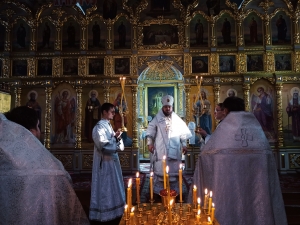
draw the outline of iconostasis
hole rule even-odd
[[[211,122],[211,132],[215,129],[217,122],[214,118],[214,107],[227,97],[233,95],[245,99],[247,110],[254,113],[261,124],[269,141],[276,152],[283,151],[284,157],[280,160],[296,168],[300,167],[299,161],[300,153],[292,151],[300,147],[300,107],[300,83],[299,74],[300,66],[299,6],[297,0],[210,0],[206,1],[190,0],[129,0],[51,1],[8,0],[0,3],[0,75],[1,91],[11,97],[11,107],[28,104],[35,108],[41,119],[41,128],[44,135],[43,142],[47,148],[74,149],[92,149],[90,134],[94,122],[101,117],[93,110],[105,102],[114,103],[117,109],[126,110],[126,118],[122,122],[127,128],[128,147],[139,148],[143,131],[160,106],[158,98],[165,94],[173,94],[175,98],[174,110],[188,123],[194,120],[193,108],[197,97],[202,94],[209,106],[208,111]],[[61,120],[63,113],[68,119],[67,124]],[[202,77],[200,90],[197,84]],[[121,79],[126,80],[122,88]],[[91,99],[95,100],[91,108]]]

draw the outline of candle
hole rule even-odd
[[[196,203],[197,201],[196,202],[197,196],[196,198],[197,194],[197,189],[196,185],[194,185],[193,190],[193,204],[196,205]]]
[[[198,203],[198,210],[200,210],[200,204],[201,200],[199,196],[197,201]]]
[[[174,199],[170,200],[168,210],[169,224],[170,225],[172,225],[172,214],[171,209],[173,201],[173,200]]]
[[[129,210],[131,207],[131,192],[130,194],[131,190],[131,185],[132,179],[129,179],[127,191],[127,203]]]
[[[201,211],[202,210],[198,209],[198,212],[196,217],[198,225],[200,222],[200,215]]]
[[[212,213],[211,212],[212,202],[212,191],[210,191],[209,203],[208,210],[208,214]]]
[[[128,214],[127,216],[128,212],[128,205],[126,204],[124,208],[125,219],[126,221]]]
[[[182,201],[182,164],[180,164],[179,175],[179,186],[180,200],[180,204]]]
[[[139,172],[137,172],[136,175],[136,189],[137,203],[140,203],[140,192],[139,194],[140,187],[140,183]]]
[[[168,171],[169,173],[169,168],[167,165],[166,170],[166,178],[167,192],[167,197],[169,203],[170,201],[170,187],[169,180],[169,176]]]
[[[212,203],[212,206],[211,219],[212,224],[214,219],[215,213],[215,207],[214,203]]]
[[[153,198],[153,172],[151,172],[150,175],[150,199],[152,202]]]
[[[164,183],[164,189],[166,189],[166,157],[164,154],[163,159],[163,169]]]
[[[212,221],[210,217],[208,215],[208,224],[212,224]]]
[[[134,207],[132,207],[130,214],[130,224],[132,225],[136,224],[134,222]]]
[[[204,204],[203,208],[206,209],[208,208],[208,191],[206,187],[205,191],[205,195]]]

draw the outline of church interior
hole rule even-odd
[[[187,124],[194,122],[197,126],[200,119],[207,119],[207,132],[212,133],[218,124],[214,117],[215,106],[229,96],[237,96],[244,99],[247,111],[253,112],[263,129],[276,158],[279,174],[292,174],[296,176],[300,174],[300,30],[299,20],[300,2],[296,0],[158,0],[5,0],[0,2],[0,113],[5,112],[17,106],[26,105],[35,109],[39,115],[42,134],[41,143],[62,162],[66,170],[75,174],[91,173],[94,147],[91,137],[92,128],[101,117],[99,108],[105,101],[115,105],[117,114],[112,123],[114,129],[122,128],[126,149],[119,153],[123,174],[135,174],[144,163],[149,163],[149,153],[146,146],[145,133],[147,126],[161,107],[161,97],[168,94],[175,98],[173,109]],[[189,151],[183,159],[186,173],[193,174],[199,152],[199,136],[194,143],[187,144]],[[198,101],[205,99],[205,109],[200,116]],[[296,216],[299,224],[299,211],[292,211]]]

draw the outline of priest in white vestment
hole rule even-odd
[[[69,175],[65,170],[61,162],[53,156],[29,130],[20,125],[6,119],[4,115],[0,113],[0,225],[18,224],[23,225],[88,225],[89,221],[73,188],[71,179]],[[36,113],[33,109],[23,106],[26,109],[33,111],[33,114],[37,117]],[[35,127],[39,132],[38,122]]]
[[[221,225],[286,225],[287,223],[285,211],[274,155],[267,139],[258,121],[252,113],[244,111],[245,107],[243,99],[235,97],[230,97],[224,100],[224,110],[227,115],[213,133],[208,141],[202,149],[197,162],[194,174],[193,181],[197,188],[198,195],[204,203],[204,190],[212,191],[212,201],[215,205],[215,217]]]
[[[162,108],[148,125],[146,133],[148,149],[151,153],[151,163],[152,169],[154,173],[154,193],[159,194],[160,191],[164,189],[163,174],[163,157],[166,156],[166,165],[169,166],[169,171],[170,187],[178,192],[178,176],[179,166],[182,161],[182,153],[186,155],[187,149],[187,145],[186,140],[190,138],[192,135],[189,129],[183,120],[174,112],[172,106],[174,101],[173,96],[167,95],[162,97]]]

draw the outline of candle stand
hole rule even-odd
[[[220,225],[215,217],[213,223],[208,224],[208,216],[203,208],[201,208],[201,212],[199,222],[197,220],[196,210],[194,211],[191,204],[183,203],[177,203],[173,204],[173,206],[171,210],[172,214],[172,220],[170,224],[169,219],[169,213],[167,208],[161,203],[153,203],[151,207],[151,203],[142,203],[141,207],[137,211],[134,216],[134,221],[132,224],[129,218],[125,219],[125,214],[119,225],[144,225],[142,224],[149,225],[199,225],[197,224],[205,225],[209,225],[211,224],[216,225]]]

